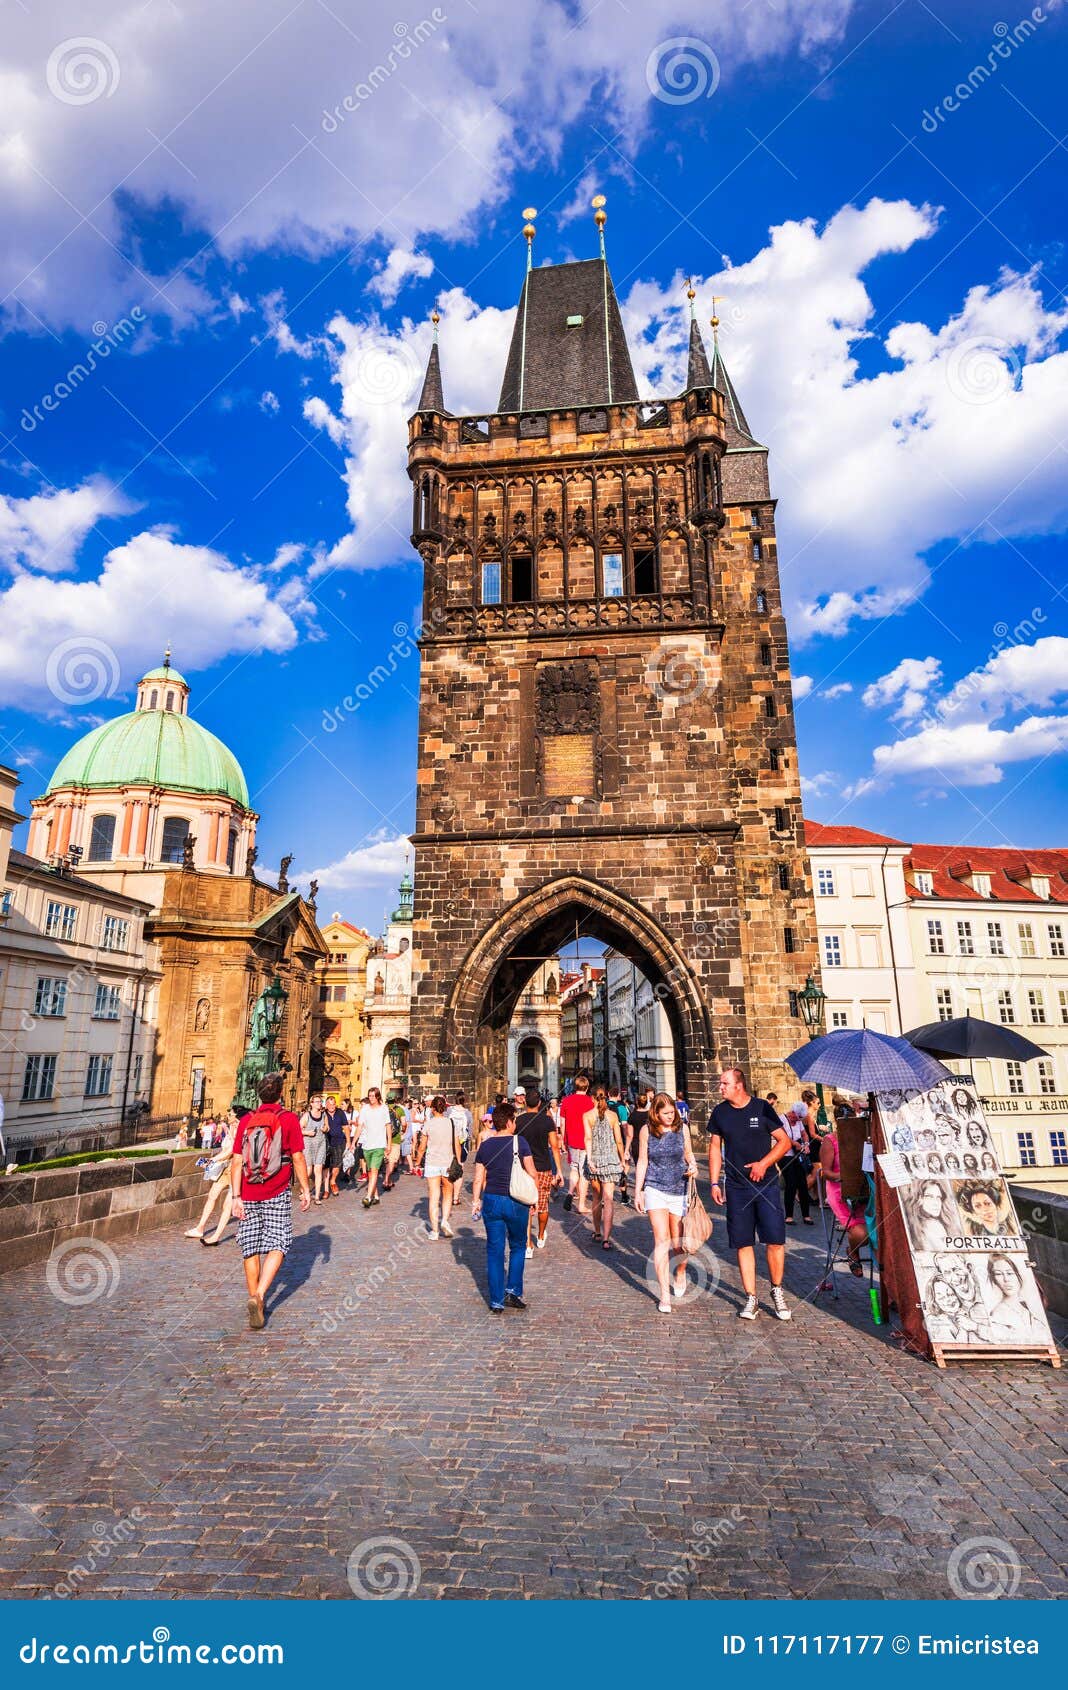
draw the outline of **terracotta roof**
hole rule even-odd
[[[367,931],[344,920],[332,920],[319,930],[325,934],[328,929],[344,928],[360,938],[369,939],[370,935]]]
[[[931,875],[932,891],[926,894],[913,885],[907,886],[911,897],[959,901],[1068,904],[1068,850],[968,847],[933,844],[913,844],[905,861],[905,869]],[[1029,876],[1044,877],[1050,881],[1049,900],[1043,899],[1024,882]],[[990,892],[985,896],[968,884],[966,876],[976,874],[990,876]]]
[[[805,824],[806,843],[810,846],[906,846],[904,841],[856,827],[825,825],[807,818]]]
[[[497,411],[508,412],[626,403],[639,397],[614,287],[603,258],[531,269],[526,275],[508,355]]]

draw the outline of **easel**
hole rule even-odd
[[[1045,1346],[979,1345],[964,1345],[942,1344],[931,1339],[934,1363],[941,1369],[946,1369],[947,1358],[954,1361],[1021,1360],[1048,1360],[1053,1368],[1059,1369],[1062,1365],[1062,1359],[1054,1344]]]

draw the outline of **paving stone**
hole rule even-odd
[[[376,1538],[397,1537],[421,1566],[420,1598],[706,1596],[951,1597],[946,1568],[953,1549],[973,1536],[1002,1537],[1021,1565],[1021,1594],[1061,1595],[1068,1520],[1063,1454],[1056,1441],[1063,1377],[1038,1364],[935,1371],[871,1325],[865,1291],[843,1281],[839,1301],[809,1302],[823,1265],[814,1242],[791,1242],[787,1279],[796,1319],[739,1329],[737,1271],[725,1261],[720,1294],[689,1297],[664,1320],[644,1283],[649,1223],[624,1210],[612,1263],[591,1256],[583,1223],[555,1208],[549,1247],[527,1264],[528,1313],[492,1318],[485,1309],[483,1240],[461,1213],[455,1249],[414,1245],[402,1271],[375,1274],[375,1290],[336,1331],[322,1320],[345,1292],[388,1264],[401,1220],[414,1240],[426,1194],[406,1180],[386,1205],[365,1215],[350,1196],[296,1221],[297,1241],[273,1296],[267,1330],[249,1333],[237,1250],[199,1251],[174,1228],[109,1241],[119,1267],[110,1294],[76,1307],[50,1294],[42,1261],[8,1273],[3,1345],[6,1409],[0,1433],[0,1566],[7,1595],[48,1595],[75,1576],[77,1594],[350,1598],[349,1557]],[[227,1428],[224,1442],[205,1434],[217,1419]]]

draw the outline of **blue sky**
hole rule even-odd
[[[608,195],[608,253],[643,388],[679,389],[690,272],[705,322],[719,293],[723,348],[756,434],[770,445],[808,814],[917,839],[1047,846],[1066,839],[1065,439],[1068,434],[1062,109],[1067,19],[1064,10],[902,0],[535,6],[464,0],[394,16],[365,4],[295,0],[233,4],[83,0],[36,15],[6,6],[0,80],[0,181],[7,234],[0,266],[5,362],[0,431],[0,759],[19,765],[25,798],[38,794],[73,736],[131,705],[136,678],[171,641],[200,719],[233,747],[248,774],[265,866],[289,851],[324,883],[319,907],[377,927],[393,889],[414,813],[419,566],[409,546],[404,420],[429,347],[428,312],[439,303],[446,400],[453,410],[492,408],[523,270],[522,207],[538,206],[537,263],[595,254],[590,195]],[[391,672],[353,711],[339,708],[381,661]]]

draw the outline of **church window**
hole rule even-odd
[[[89,854],[89,861],[110,861],[113,856],[114,847],[115,819],[114,815],[98,815],[93,818],[90,837]]]
[[[150,695],[149,703],[151,708],[153,709],[157,708],[158,702],[158,689],[152,689]]]
[[[482,604],[499,604],[501,600],[501,566],[499,561],[483,562],[482,569]]]
[[[174,711],[174,705],[175,695],[173,690],[167,690],[165,708],[168,712]]]
[[[183,863],[185,839],[189,831],[188,821],[183,817],[166,817],[163,822],[160,861],[164,863],[179,864]]]
[[[636,595],[654,595],[659,591],[658,572],[658,558],[656,548],[635,548],[633,555],[633,590]]]
[[[534,578],[533,559],[531,554],[513,554],[510,561],[511,588],[510,597],[512,603],[531,602],[534,597]]]
[[[234,868],[238,837],[237,830],[231,829],[229,833],[227,852],[226,859],[227,868],[232,872]]]
[[[603,593],[604,597],[624,597],[623,566],[622,554],[615,552],[605,553],[602,559]]]

